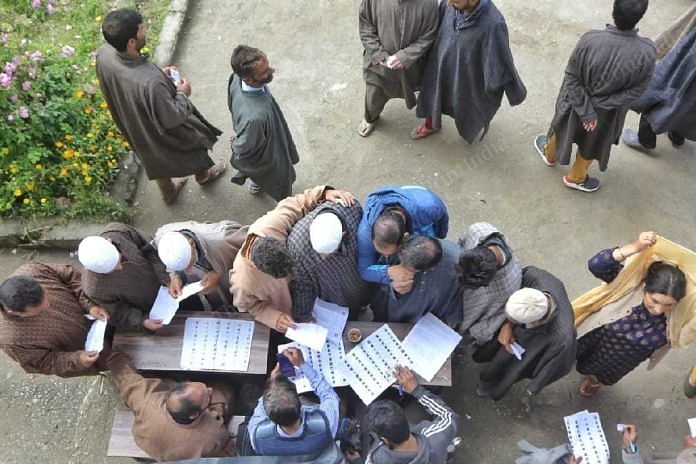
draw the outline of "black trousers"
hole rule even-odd
[[[642,114],[639,123],[638,139],[642,146],[649,149],[654,149],[656,145],[657,134],[653,130],[649,123]],[[685,141],[684,136],[674,131],[668,131],[668,136],[674,145],[679,146],[683,145]]]

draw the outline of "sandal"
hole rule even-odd
[[[365,137],[369,136],[372,131],[373,131],[375,124],[373,123],[369,123],[364,119],[363,119],[360,124],[358,128],[358,133],[360,136]]]
[[[226,163],[223,161],[219,161],[201,175],[196,175],[196,180],[199,185],[203,186],[208,184],[219,178],[226,170]]]
[[[436,131],[427,127],[425,121],[418,126],[410,132],[411,139],[416,140],[422,139],[435,133]]]
[[[595,395],[600,389],[602,385],[600,382],[596,381],[589,377],[586,377],[582,383],[579,389],[579,394],[584,397],[591,397]]]

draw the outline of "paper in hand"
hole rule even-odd
[[[104,343],[105,331],[107,326],[107,322],[102,320],[95,320],[92,325],[87,335],[85,346],[85,351],[92,352],[92,351],[101,352],[103,348]]]
[[[627,425],[623,424],[619,423],[618,425],[617,423],[617,431],[621,433],[623,432],[626,426]]]
[[[692,438],[696,438],[696,418],[690,418],[692,419],[688,419],[688,424],[690,429],[690,433]]]
[[[317,324],[307,323],[296,323],[295,328],[291,327],[286,331],[286,336],[290,339],[317,351],[322,351],[328,335],[328,329]]]
[[[163,325],[168,325],[175,315],[180,303],[187,298],[203,290],[203,286],[200,281],[185,285],[182,289],[181,295],[176,299],[171,296],[167,287],[161,285],[156,299],[150,311],[149,318],[155,320],[162,320]]]
[[[516,342],[513,342],[511,345],[512,354],[519,360],[521,361],[522,360],[522,356],[525,352],[526,350]]]
[[[348,319],[349,309],[325,301],[318,298],[315,301],[312,314],[317,324],[322,326],[328,329],[327,339],[337,344],[342,343],[343,332]]]

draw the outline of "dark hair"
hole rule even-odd
[[[269,418],[276,424],[280,426],[289,426],[294,424],[300,419],[301,407],[301,401],[297,393],[295,385],[287,377],[280,375],[267,383],[263,396],[263,406]]]
[[[276,278],[283,278],[291,275],[293,271],[293,259],[286,244],[272,237],[257,237],[253,244],[251,251],[251,259],[255,266],[264,273]]]
[[[458,263],[455,267],[456,271],[459,275],[460,286],[464,289],[475,289],[487,286],[496,274],[498,268],[496,255],[485,245],[480,245],[475,248],[463,251],[459,257]]]
[[[403,411],[399,405],[392,401],[388,400],[379,400],[372,403],[368,408],[363,419],[363,429],[376,433],[381,438],[386,439],[395,444],[401,444],[410,438],[410,429],[408,421]]]
[[[371,233],[372,235],[372,240],[387,245],[400,245],[406,231],[406,223],[402,215],[394,209],[388,208],[381,212],[373,224]]]
[[[102,24],[102,33],[106,42],[113,46],[117,51],[122,52],[126,51],[128,41],[137,36],[138,28],[143,22],[143,18],[137,11],[126,8],[122,8],[108,13],[105,17]]]
[[[360,422],[351,418],[342,430],[339,430],[338,437],[340,450],[344,453],[361,453],[362,449],[362,439]]]
[[[672,297],[678,302],[686,295],[686,277],[683,271],[673,264],[662,261],[658,261],[652,263],[648,268],[645,280],[645,291],[648,293],[656,293],[666,295]]]
[[[187,397],[187,393],[189,382],[177,382],[167,394],[166,401],[167,411],[175,422],[179,424],[186,425],[191,423],[196,420],[203,410],[201,406],[193,402]],[[178,405],[178,408],[174,408],[173,404],[175,401]]]
[[[7,279],[0,286],[0,305],[6,309],[16,312],[24,312],[27,307],[40,305],[44,297],[44,291],[40,284],[33,278],[26,276],[15,276]]]
[[[614,2],[612,15],[617,28],[621,30],[632,30],[644,15],[648,7],[648,0],[615,0]]]
[[[420,272],[430,269],[435,266],[440,262],[443,253],[441,244],[437,239],[430,237],[417,235],[413,235],[406,238],[400,248],[399,253],[399,257],[401,264]]]
[[[253,71],[255,67],[265,56],[264,52],[257,48],[242,44],[237,46],[233,51],[231,58],[231,65],[233,72],[243,79],[253,74]]]

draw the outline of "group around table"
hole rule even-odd
[[[319,186],[285,199],[248,227],[228,220],[217,223],[180,222],[162,226],[152,239],[129,225],[112,223],[98,236],[84,238],[78,250],[82,274],[68,265],[27,263],[0,285],[0,347],[28,372],[70,377],[108,371],[134,417],[132,433],[136,444],[150,456],[162,461],[209,456],[302,456],[322,462],[326,459],[390,463],[397,456],[411,456],[406,462],[443,463],[459,440],[459,415],[420,382],[408,366],[391,366],[398,389],[413,396],[432,419],[410,426],[402,407],[410,403],[390,390],[365,407],[348,389],[336,389],[303,357],[302,350],[288,347],[281,354],[308,380],[318,403],[298,394],[294,382],[266,360],[274,358],[286,330],[313,320],[312,309],[317,298],[348,309],[350,320],[345,328],[361,327],[365,337],[386,322],[403,338],[412,325],[430,313],[463,336],[458,352],[468,345],[476,362],[487,363],[480,372],[477,395],[499,401],[516,382],[529,378],[526,388],[530,395],[539,395],[545,387],[569,373],[574,364],[585,377],[578,393],[590,397],[602,386],[613,385],[642,362],[671,348],[693,346],[695,254],[649,231],[627,245],[603,249],[589,260],[589,272],[607,283],[570,302],[563,283],[548,271],[532,266],[523,267],[505,235],[488,223],[472,223],[457,243],[448,240],[448,212],[442,199],[423,186],[383,187],[368,196],[363,208],[350,192]],[[164,374],[182,370],[179,364],[185,320],[191,316],[255,320],[248,374],[269,375],[263,394],[236,435],[227,428],[235,400],[247,377],[216,377],[215,382],[171,381]],[[180,302],[180,311],[168,325],[148,315],[163,285],[174,298],[191,282],[199,282],[203,291]],[[84,351],[85,338],[92,322],[85,315],[108,321],[107,343],[102,353]],[[451,365],[449,359],[430,385],[451,386]],[[346,339],[348,351],[355,345]]]

